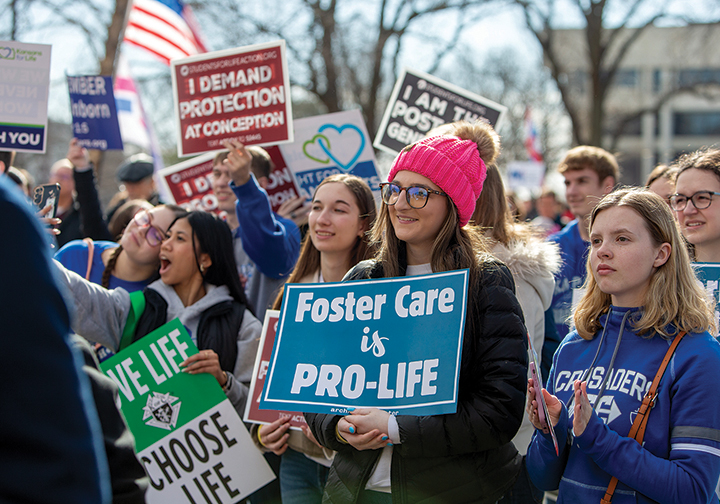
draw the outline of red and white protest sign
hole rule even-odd
[[[300,195],[300,187],[292,171],[287,165],[285,160],[278,146],[271,146],[266,149],[272,160],[274,165],[273,170],[270,175],[270,179],[266,189],[273,211],[277,212],[280,206],[286,201],[296,198]]]
[[[266,310],[258,352],[256,359],[244,417],[244,422],[263,424],[271,423],[279,418],[285,418],[290,417],[290,428],[300,429],[306,422],[302,413],[283,411],[259,409],[259,403],[272,353],[280,312],[279,310]]]
[[[208,153],[159,170],[157,176],[166,190],[164,194],[171,198],[171,202],[184,207],[190,207],[194,210],[201,210],[210,211],[221,214],[218,208],[218,202],[212,189],[211,182],[214,153]]]
[[[289,79],[287,68],[285,40],[260,44],[171,60],[171,72],[178,129],[178,155],[182,157],[222,149],[224,140],[235,139],[247,145],[292,142],[293,134]]]
[[[222,216],[224,212],[218,210],[218,202],[212,189],[212,162],[217,153],[207,153],[158,171],[158,177],[169,199],[176,204],[185,207],[190,207],[194,210],[202,210],[215,212]],[[277,147],[273,146],[267,150],[275,166],[271,172],[266,190],[271,204],[272,209],[275,213],[285,201],[297,197],[301,192],[293,174],[287,166],[282,155]]]

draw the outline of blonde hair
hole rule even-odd
[[[606,209],[616,207],[627,207],[635,211],[642,219],[655,247],[667,242],[672,247],[667,262],[655,269],[651,276],[645,296],[641,318],[631,323],[639,335],[649,334],[650,338],[656,333],[667,340],[682,331],[693,332],[715,332],[714,303],[705,293],[696,277],[677,225],[668,206],[661,197],[645,188],[623,188],[605,196],[593,210],[590,219],[591,230],[597,216]],[[601,291],[593,276],[588,255],[585,293],[574,312],[574,322],[579,335],[586,340],[591,340],[601,327],[599,319],[602,314],[607,312],[611,303],[611,296]]]

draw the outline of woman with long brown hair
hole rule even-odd
[[[361,178],[347,174],[336,174],[325,178],[315,190],[308,219],[308,232],[304,239],[297,264],[289,278],[288,283],[316,283],[340,281],[355,264],[373,256],[374,249],[369,243],[368,232],[376,216],[375,203],[371,189]],[[261,427],[253,426],[253,433],[261,446],[281,456],[279,477],[283,504],[309,504],[321,502],[326,478],[334,452],[319,445],[306,426],[303,433],[289,430],[289,417]],[[282,290],[276,300],[274,308],[280,309],[283,296]]]
[[[483,186],[487,164],[493,163],[499,151],[499,138],[490,125],[476,124],[471,140],[449,135],[432,136],[406,147],[398,156],[382,189],[383,204],[371,235],[379,250],[374,259],[360,263],[345,277],[350,280],[408,276],[464,269],[470,271],[456,413],[430,416],[392,415],[376,408],[356,408],[350,415],[304,414],[314,434],[323,446],[337,450],[325,489],[325,500],[337,503],[401,503],[420,502],[495,503],[512,484],[520,470],[521,458],[511,441],[522,421],[527,357],[525,329],[509,269],[486,253],[486,243],[474,228],[467,226]],[[433,334],[419,334],[417,338],[432,338]]]

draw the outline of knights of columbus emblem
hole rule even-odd
[[[173,403],[180,398],[171,396],[170,393],[162,394],[154,391],[152,396],[148,396],[146,406],[143,407],[143,420],[147,420],[146,425],[157,427],[168,430],[174,428],[177,423],[181,402]]]

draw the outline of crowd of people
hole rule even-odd
[[[27,199],[34,181],[12,163],[12,153],[0,152],[0,227],[12,239],[1,251],[12,265],[0,274],[7,301],[0,304],[0,319],[6,344],[0,400],[16,414],[4,416],[0,457],[9,471],[0,483],[0,500],[11,502],[144,502],[148,479],[133,452],[132,438],[116,406],[117,386],[99,371],[97,363],[178,317],[200,351],[181,363],[186,372],[211,374],[242,418],[244,413],[265,311],[281,307],[285,284],[368,280],[467,270],[469,275],[456,413],[423,416],[395,414],[376,408],[358,408],[345,415],[305,413],[307,427],[291,430],[289,418],[247,428],[278,479],[249,497],[251,504],[360,503],[540,503],[547,497],[562,503],[611,502],[718,503],[720,471],[720,401],[715,400],[713,372],[720,367],[717,278],[712,278],[712,265],[720,262],[720,213],[720,150],[710,148],[684,155],[669,166],[657,166],[644,187],[619,187],[620,167],[612,154],[598,147],[578,146],[568,151],[557,168],[565,181],[566,213],[552,190],[542,190],[531,214],[506,191],[497,164],[501,139],[489,124],[460,122],[439,127],[398,154],[381,189],[379,207],[367,182],[348,173],[331,175],[318,185],[309,203],[294,201],[273,213],[266,191],[273,162],[262,148],[229,141],[213,160],[212,189],[226,218],[161,202],[152,180],[152,157],[130,157],[116,172],[124,187],[104,213],[87,151],[71,140],[67,157],[51,166],[50,182],[61,184],[57,216],[48,219],[45,208],[32,215]],[[544,388],[529,371],[528,337],[537,351]],[[42,365],[43,374],[26,370],[29,359]]]

